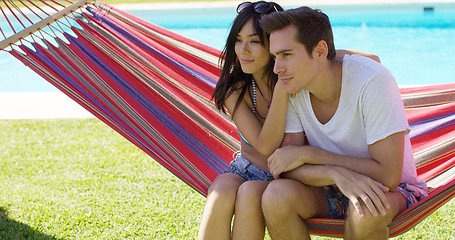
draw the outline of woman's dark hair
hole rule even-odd
[[[244,25],[251,19],[253,20],[253,25],[256,32],[260,39],[260,43],[264,46],[269,36],[263,30],[261,24],[261,17],[265,14],[277,11],[283,11],[283,8],[277,4],[272,2],[268,2],[272,6],[269,11],[263,14],[258,13],[255,11],[254,2],[247,7],[243,8],[234,20],[232,24],[230,32],[227,39],[226,44],[220,57],[221,74],[211,99],[213,99],[217,108],[225,113],[226,111],[224,105],[226,99],[234,92],[238,90],[241,90],[239,98],[236,103],[234,110],[231,114],[232,116],[237,109],[246,92],[250,90],[253,77],[251,74],[245,74],[242,70],[235,51],[235,45],[238,34]],[[267,77],[267,84],[268,88],[273,90],[277,80],[277,75],[273,73],[274,60],[271,58],[264,72],[264,77]]]

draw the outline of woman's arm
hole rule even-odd
[[[279,147],[282,141],[284,133],[285,120],[287,105],[288,95],[281,83],[278,82],[275,87],[272,102],[267,116],[263,125],[258,121],[247,104],[245,100],[242,100],[237,110],[233,116],[233,120],[243,137],[254,147],[256,151],[265,156],[271,155],[275,149]],[[240,93],[234,93],[226,101],[225,106],[231,113],[234,108]]]
[[[356,54],[370,58],[378,62],[379,63],[381,63],[380,59],[376,54],[364,52],[357,50],[347,49],[343,49],[341,50],[336,50],[336,57],[337,59],[341,59],[347,54],[349,55]]]

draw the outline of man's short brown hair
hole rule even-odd
[[[333,34],[330,22],[328,16],[319,10],[304,6],[299,8],[273,13],[263,17],[262,22],[264,30],[269,33],[280,30],[288,26],[292,25],[296,26],[298,31],[296,40],[304,45],[309,55],[312,55],[313,50],[320,41],[323,40],[328,44],[328,52],[327,59],[330,61],[334,60],[336,53],[334,45]]]

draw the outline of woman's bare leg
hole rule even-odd
[[[245,181],[242,177],[232,173],[225,173],[218,176],[211,185],[209,189],[206,203],[203,214],[199,231],[199,240],[208,239],[206,240],[217,239],[225,239],[227,240],[231,238],[231,224],[238,187]]]
[[[267,181],[248,181],[239,186],[235,207],[235,215],[232,233],[233,239],[247,239],[251,240],[258,239],[264,239],[265,233],[265,222],[261,205],[262,195],[267,186],[271,182]]]

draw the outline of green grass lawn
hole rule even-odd
[[[93,119],[81,120],[0,120],[0,239],[196,239],[197,232],[205,198],[167,171],[144,153],[98,120]],[[415,228],[397,239],[455,239],[455,234],[453,227],[455,204],[452,200]]]
[[[193,190],[133,145],[98,120],[91,119],[87,120],[15,121],[0,121],[0,159],[0,239],[187,239],[195,238],[201,210],[206,199]]]

